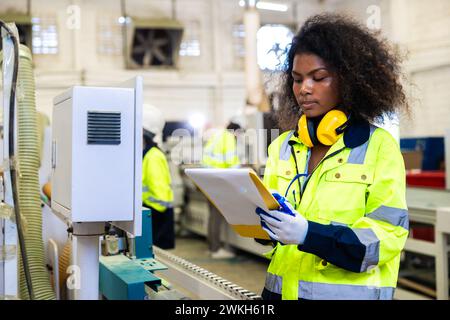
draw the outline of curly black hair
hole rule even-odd
[[[327,13],[313,16],[307,20],[293,39],[288,51],[280,84],[281,102],[277,115],[277,119],[280,127],[285,130],[291,130],[295,128],[301,113],[292,90],[293,84],[292,73],[294,56],[303,53],[315,54],[325,61],[330,68],[337,74],[339,81],[339,89],[341,100],[341,108],[346,112],[351,113],[353,118],[372,122],[382,120],[383,115],[393,113],[402,109],[409,113],[409,105],[401,81],[403,75],[400,68],[401,58],[398,52],[394,50],[386,39],[380,38],[378,33],[373,32],[350,17],[345,15]]]

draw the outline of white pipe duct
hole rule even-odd
[[[245,38],[245,69],[246,83],[247,103],[251,105],[258,105],[261,100],[261,89],[262,84],[260,71],[257,62],[257,32],[260,26],[259,13],[255,7],[248,7],[245,12],[244,16]]]
[[[253,6],[247,6],[244,16],[245,38],[245,49],[246,53],[245,58],[245,73],[247,105],[253,106],[257,106],[260,111],[269,111],[269,106],[267,96],[266,97],[263,84],[261,71],[257,62],[257,33],[260,27],[259,11]]]

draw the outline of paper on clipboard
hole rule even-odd
[[[193,180],[197,186],[222,214],[226,220],[233,228],[236,232],[242,236],[263,239],[270,239],[268,235],[260,226],[260,218],[255,212],[256,208],[260,207],[266,210],[271,210],[279,207],[277,201],[265,187],[262,182],[253,170],[249,169],[222,169],[197,168],[185,170],[186,175]]]

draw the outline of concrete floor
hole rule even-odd
[[[266,272],[269,262],[267,259],[246,252],[235,248],[236,257],[228,259],[213,259],[209,256],[207,243],[205,238],[200,236],[189,233],[188,235],[176,237],[176,248],[168,251],[221,277],[259,295],[261,294],[264,285]]]

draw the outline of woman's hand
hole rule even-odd
[[[258,207],[255,212],[260,216],[262,228],[267,232],[272,239],[280,242],[283,244],[303,244],[308,230],[308,221],[300,214],[296,211],[288,201],[284,201],[285,204],[290,212],[284,212],[287,210],[281,209],[284,211],[274,210],[267,212]]]

